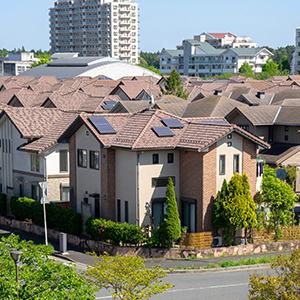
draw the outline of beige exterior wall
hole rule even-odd
[[[69,176],[65,175],[67,176],[58,176],[48,177],[48,199],[52,201],[62,201],[61,188],[62,183],[65,186],[69,186]]]
[[[228,138],[228,136],[224,138],[217,143],[216,156],[216,164],[217,168],[216,179],[216,187],[217,191],[216,192],[220,190],[222,186],[224,180],[229,181],[233,175],[233,159],[234,155],[239,155],[240,173],[242,173],[243,167],[243,138],[234,132],[231,139]],[[225,155],[225,175],[219,175],[219,159],[220,155]],[[233,143],[230,147],[228,143]]]

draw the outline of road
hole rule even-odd
[[[248,299],[249,275],[255,273],[262,274],[267,274],[271,272],[270,269],[264,268],[266,269],[262,269],[251,271],[226,271],[203,273],[193,273],[171,274],[167,277],[167,281],[174,285],[174,288],[163,294],[152,298],[152,300],[197,300],[201,299],[218,300],[220,299],[225,300],[244,300]],[[100,291],[97,295],[97,300],[112,299],[106,291]]]

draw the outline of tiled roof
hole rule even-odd
[[[100,134],[94,127],[88,119],[90,115],[81,115],[81,120],[91,130],[98,140],[102,143],[104,147],[117,147],[126,148],[134,150],[169,149],[182,148],[193,149],[201,151],[217,142],[221,138],[232,132],[236,132],[241,135],[249,139],[263,147],[268,147],[268,144],[257,137],[245,131],[234,125],[219,122],[219,121],[212,119],[210,123],[208,122],[209,118],[205,118],[205,122],[201,122],[202,118],[192,119],[183,119],[159,110],[149,110],[140,113],[132,114],[101,114],[101,116],[106,118],[108,122],[112,125],[117,132],[116,134]],[[175,136],[169,137],[159,137],[153,132],[153,127],[163,127],[162,119],[167,118],[176,118],[183,124],[183,128],[179,129],[171,129]],[[71,136],[74,132],[65,134]]]

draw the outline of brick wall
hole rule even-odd
[[[115,187],[115,150],[111,149],[102,149],[101,166],[101,193],[100,197],[101,207],[101,217],[112,220],[116,220],[116,210]]]
[[[256,172],[256,167],[257,169],[256,162],[257,153],[256,144],[246,139],[243,139],[243,152],[244,150],[243,157],[243,171],[248,177],[252,196],[256,195],[256,179],[257,181]]]

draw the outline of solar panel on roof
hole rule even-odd
[[[106,119],[105,117],[97,117],[93,116],[95,117],[90,117],[89,120],[97,130],[100,134],[116,134],[116,131],[112,126]]]
[[[114,108],[114,107],[117,103],[116,101],[110,100],[109,101],[105,101],[103,105],[102,106],[103,109],[106,110],[110,110]]]
[[[170,128],[177,129],[179,129],[184,127],[182,123],[177,119],[173,118],[168,118],[170,119],[162,119],[161,122],[166,126]]]
[[[153,127],[152,129],[158,137],[173,137],[175,134],[172,132],[170,128],[166,127]]]

